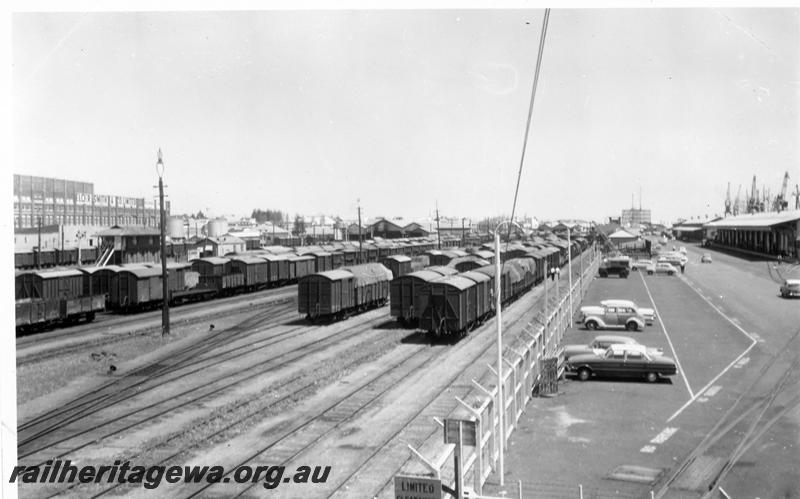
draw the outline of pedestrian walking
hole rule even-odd
[[[683,275],[685,268],[685,263],[683,262],[681,262],[680,266],[681,272]]]

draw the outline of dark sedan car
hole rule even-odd
[[[649,382],[655,382],[662,376],[669,376],[677,374],[677,365],[673,359],[663,356],[653,356],[643,345],[615,344],[600,354],[591,353],[576,355],[570,358],[565,367],[566,372],[577,374],[578,379],[582,381],[588,380],[591,376],[644,378]]]

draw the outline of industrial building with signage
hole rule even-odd
[[[34,228],[38,226],[63,225],[75,225],[108,227],[113,225],[157,227],[159,222],[159,210],[158,201],[139,198],[94,193],[94,183],[61,179],[15,174],[13,186],[14,206],[14,229]],[[168,200],[165,204],[165,211],[169,215],[170,207]]]

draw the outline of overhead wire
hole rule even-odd
[[[510,243],[510,236],[514,219],[524,161],[526,153],[529,134],[531,126],[536,93],[539,78],[549,19],[550,9],[546,8],[543,18],[536,63],[528,112],[527,117],[522,150],[512,207],[511,215],[508,226],[506,242],[506,252]],[[501,262],[501,273],[504,266],[505,262]],[[500,279],[499,274],[495,279]]]
[[[510,239],[511,225],[514,220],[516,206],[523,167],[526,153],[529,134],[531,126],[536,93],[540,72],[550,12],[550,8],[546,8],[544,14],[537,57],[530,101],[527,118],[525,132],[523,139],[523,145],[512,207],[511,216],[507,236],[507,244]]]

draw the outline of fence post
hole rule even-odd
[[[475,381],[473,379],[473,383],[487,395],[490,400],[487,414],[489,419],[488,424],[491,437],[492,450],[491,455],[491,459],[495,467],[498,453],[497,432],[495,428],[495,397],[493,393],[485,388]],[[489,369],[496,374],[496,372],[489,364]]]
[[[510,368],[511,374],[513,376],[512,381],[513,405],[513,413],[515,425],[518,420],[518,416],[519,412],[518,407],[518,380],[516,364],[509,361],[504,357],[503,359]]]
[[[475,445],[476,460],[475,458],[476,468],[473,474],[474,476],[474,486],[478,495],[482,494],[483,459],[482,444],[482,422],[481,413],[474,409],[460,398],[456,396],[455,399],[471,413],[476,417],[476,447]],[[465,469],[465,475],[467,472]]]

